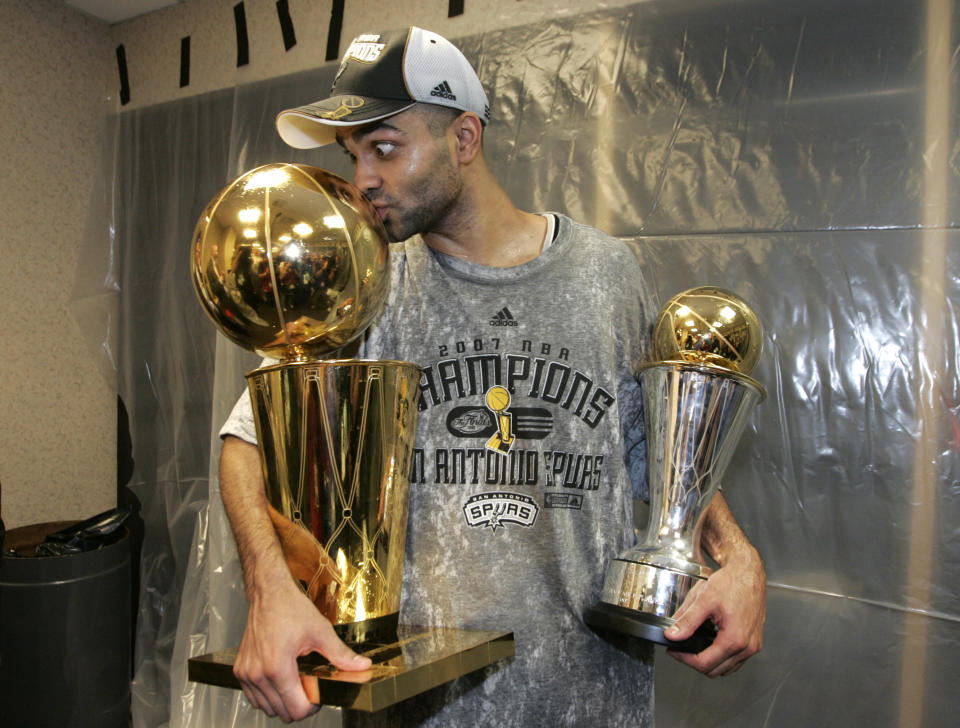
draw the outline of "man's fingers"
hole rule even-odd
[[[723,673],[717,671],[719,667],[724,664],[724,653],[721,649],[711,646],[699,653],[687,653],[668,650],[668,654],[675,659],[710,677],[715,677]]]
[[[319,686],[316,690],[317,697],[316,701],[311,700],[296,663],[295,660],[289,669],[283,669],[272,677],[268,675],[280,702],[279,706],[274,702],[272,703],[277,710],[278,715],[286,722],[293,720],[300,720],[317,711],[316,704],[319,700]]]
[[[688,606],[685,601],[685,606],[678,610],[675,616],[676,622],[664,630],[664,634],[669,640],[680,641],[690,638],[702,624],[711,617],[711,611],[705,604],[702,608],[696,601]]]
[[[315,705],[320,707],[321,701],[321,697],[318,678],[316,676],[301,674],[300,677],[301,683],[308,700]]]
[[[242,681],[243,692],[252,707],[260,709],[269,717],[278,717],[287,723],[304,718],[318,711],[320,707],[321,699],[318,679],[314,676],[298,674],[299,679],[290,684],[279,676],[273,679],[266,677],[258,684],[248,680]]]
[[[670,640],[681,641],[690,638],[699,626],[710,616],[710,607],[706,604],[699,604],[699,598],[702,591],[703,582],[698,582],[689,592],[679,607],[673,615],[674,624],[664,630],[665,636]]]
[[[258,684],[259,680],[254,679],[253,670],[244,657],[242,648],[232,671],[240,683],[243,693],[252,707],[262,710],[271,717],[275,717],[277,714],[264,692]]]
[[[703,672],[709,677],[714,678],[728,675],[734,672],[742,666],[744,662],[752,653],[746,650],[731,655],[723,656],[715,660],[716,664],[707,663],[704,667]]]
[[[261,710],[267,715],[271,717],[279,717],[285,722],[289,722],[290,718],[283,706],[283,702],[272,688],[264,690],[252,683],[244,683],[244,693],[248,700],[252,706]]]
[[[372,663],[369,657],[359,655],[349,648],[339,637],[328,622],[324,627],[322,636],[315,648],[319,652],[337,668],[346,671],[356,671],[369,669]]]
[[[747,659],[759,651],[759,647],[743,641],[739,641],[728,634],[718,633],[717,641],[699,653],[684,653],[668,649],[668,654],[675,659],[712,678],[731,674],[740,668]]]
[[[278,717],[286,723],[304,718],[316,710],[315,706],[308,698],[299,679],[299,671],[294,661],[288,670],[284,665],[275,666],[275,669],[268,667],[258,670],[248,667],[246,663],[237,662],[234,669],[235,674],[240,681],[246,696],[251,705],[262,710],[271,717]]]
[[[259,689],[248,683],[243,683],[242,688],[243,692],[248,701],[253,708],[262,710],[266,714],[271,717],[275,717],[276,714],[271,707],[269,702]]]
[[[726,676],[731,674],[741,667],[744,661],[736,659],[732,659],[726,661],[716,668],[706,673],[710,678]]]

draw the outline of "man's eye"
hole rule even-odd
[[[385,157],[395,148],[395,144],[388,142],[379,142],[374,144],[374,150],[375,154],[379,157]]]
[[[356,157],[346,149],[343,149],[344,154],[347,156],[350,161],[352,165],[356,166]]]

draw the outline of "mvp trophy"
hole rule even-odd
[[[748,375],[760,357],[762,329],[754,312],[735,293],[703,286],[675,295],[661,311],[653,335],[654,362],[641,366],[637,374],[644,392],[650,513],[645,539],[613,560],[607,570],[600,602],[586,611],[585,622],[599,632],[625,634],[666,645],[677,651],[698,652],[712,644],[716,628],[708,622],[686,641],[669,641],[662,632],[675,621],[671,618],[693,586],[713,572],[703,561],[700,545],[702,518],[756,405],[765,397],[765,389]]]
[[[514,654],[511,633],[398,627],[407,524],[409,482],[416,429],[421,368],[409,362],[334,358],[359,337],[381,311],[390,286],[387,235],[376,212],[355,187],[331,173],[308,165],[279,163],[259,167],[240,176],[215,196],[199,219],[193,238],[192,276],[203,309],[232,342],[280,362],[247,373],[270,516],[292,577],[346,643],[375,662],[370,672],[342,674],[315,653],[299,659],[302,680],[315,680],[324,704],[374,711]],[[236,649],[190,659],[190,680],[239,689],[232,672]]]

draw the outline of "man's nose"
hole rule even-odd
[[[354,183],[356,187],[366,194],[379,188],[381,181],[372,166],[362,161],[358,161],[355,168]]]

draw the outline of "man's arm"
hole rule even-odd
[[[258,447],[228,435],[224,440],[220,463],[220,486],[222,498],[237,545],[243,569],[249,612],[234,671],[249,702],[271,716],[278,716],[285,722],[301,719],[317,711],[320,697],[309,683],[302,684],[296,662],[298,656],[317,651],[342,670],[364,670],[370,667],[370,658],[358,656],[339,639],[329,621],[325,619],[293,580],[271,520],[263,484]]]
[[[743,662],[761,649],[766,607],[765,589],[766,577],[762,560],[737,524],[722,495],[717,492],[705,513],[701,539],[702,546],[720,566],[706,581],[700,582],[688,595],[675,615],[676,624],[664,632],[669,639],[678,640],[688,639],[705,620],[711,619],[719,630],[713,645],[697,654],[670,652],[673,657],[710,677],[725,675],[739,669]]]

